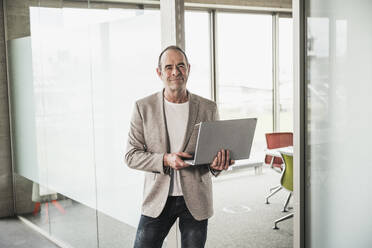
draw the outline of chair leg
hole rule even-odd
[[[271,192],[272,191],[278,188],[279,187],[281,187],[280,183],[279,185],[278,185],[274,187],[270,188],[270,194]]]
[[[292,196],[292,192],[290,192],[288,196],[284,206],[282,212],[287,212],[288,211],[287,208],[288,205],[291,197]]]
[[[269,194],[266,198],[266,204],[270,204],[269,203],[268,199],[273,195],[282,189],[282,186],[279,187]]]
[[[277,230],[278,229],[279,229],[277,226],[278,223],[284,221],[284,220],[292,218],[294,215],[294,213],[290,213],[292,214],[289,214],[275,221],[274,224],[273,229]]]

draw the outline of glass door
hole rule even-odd
[[[306,247],[312,248],[319,247],[337,248],[356,247],[370,247],[372,243],[372,237],[369,232],[372,228],[372,220],[370,216],[372,201],[369,196],[372,186],[369,170],[370,141],[372,137],[371,123],[372,119],[372,100],[371,96],[372,88],[372,34],[369,30],[371,21],[372,1],[340,1],[308,0],[305,6],[305,24],[307,24],[305,65],[306,107],[305,111],[306,129],[305,139],[306,143],[306,163],[305,211]]]

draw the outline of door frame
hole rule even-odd
[[[306,37],[305,12],[305,0],[293,0],[292,4],[293,22],[293,32],[294,36],[293,40],[294,48],[293,54],[294,78],[294,145],[294,172],[293,176],[294,184],[294,219],[293,228],[294,232],[293,247],[296,248],[300,248],[305,247],[305,215],[306,211],[305,204],[305,160],[306,153],[305,149],[306,141],[306,121],[305,117],[306,105],[305,64],[306,53],[305,46]]]

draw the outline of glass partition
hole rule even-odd
[[[156,74],[157,60],[161,49],[160,40],[160,10],[137,8],[133,5],[91,3],[87,1],[27,1],[16,0],[6,2],[8,18],[19,17],[7,23],[9,67],[16,180],[17,212],[56,238],[73,247],[132,247],[140,214],[143,185],[143,173],[128,168],[124,163],[125,148],[131,113],[136,100],[160,90],[163,86]],[[265,145],[264,133],[272,131],[273,124],[272,49],[272,16],[242,13],[217,13],[217,82],[217,101],[222,119],[253,117],[259,117],[251,160],[255,162],[262,162]],[[212,92],[210,34],[210,11],[186,11],[185,18],[186,51],[190,58],[191,72],[188,84],[190,91],[210,99]],[[289,91],[289,62],[284,60],[282,83],[284,91]],[[219,227],[225,222],[224,209],[210,225]],[[289,115],[289,95],[283,94],[283,116]],[[220,242],[217,231],[211,232],[210,245],[214,246]],[[218,208],[226,199],[220,194],[216,194]],[[283,30],[289,31],[291,23],[283,22]],[[230,28],[243,25],[245,31]],[[284,54],[290,53],[286,44]],[[285,33],[282,44],[286,43]],[[232,239],[225,242],[231,245]]]
[[[305,239],[306,247],[335,247],[339,248],[354,247],[370,247],[372,243],[372,237],[370,233],[372,222],[369,214],[372,207],[372,200],[368,196],[372,187],[370,176],[367,172],[369,168],[370,141],[372,136],[370,125],[372,119],[371,107],[372,75],[371,71],[372,59],[372,34],[368,31],[371,21],[372,1],[331,1],[311,0],[306,2],[305,9],[305,22],[307,26],[306,43],[306,118],[306,183],[305,194],[306,214],[305,223],[306,235]]]
[[[156,74],[157,60],[161,49],[160,26],[160,15],[158,10],[115,10],[124,15],[121,19],[104,23],[99,26],[95,26],[91,33],[92,49],[92,82],[94,90],[94,117],[95,157],[97,172],[97,208],[99,212],[98,224],[100,247],[114,248],[115,247],[132,246],[141,211],[143,184],[143,172],[128,168],[124,163],[125,148],[131,115],[135,101],[162,89],[163,85]],[[151,43],[147,40],[151,36]]]
[[[130,118],[135,100],[160,90],[163,86],[156,74],[157,58],[161,50],[160,41],[160,19],[159,10],[124,8],[101,8],[96,4],[94,10],[88,2],[55,1],[34,3],[30,2],[23,5],[29,19],[21,23],[8,23],[7,29],[13,31],[21,27],[30,34],[20,38],[10,36],[8,41],[12,103],[15,164],[17,196],[17,213],[45,230],[54,237],[74,247],[120,247],[132,245],[140,214],[142,198],[143,176],[141,172],[129,169],[124,163],[124,155]],[[19,9],[14,8],[8,1],[8,15],[20,15]],[[75,235],[78,226],[79,235]],[[147,37],[152,37],[149,43]]]

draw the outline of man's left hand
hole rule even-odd
[[[221,149],[217,154],[215,158],[210,166],[212,169],[220,171],[228,169],[230,165],[234,164],[235,161],[234,160],[230,160],[230,154],[229,150],[227,150]]]

